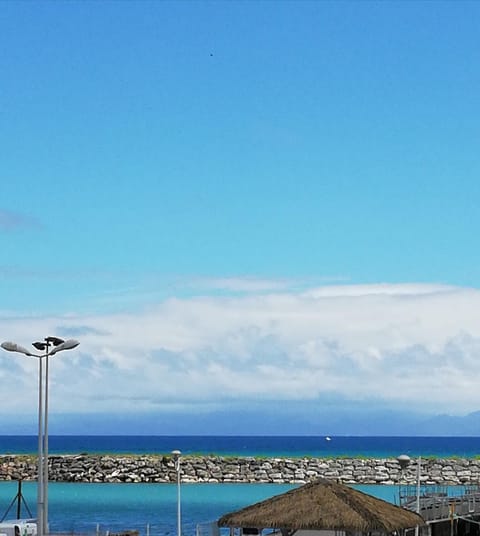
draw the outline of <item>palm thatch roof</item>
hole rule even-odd
[[[335,530],[369,532],[374,531],[387,532],[419,526],[426,524],[420,515],[342,484],[323,479],[310,483],[221,517],[218,522],[219,527],[241,527],[272,528],[290,530]]]

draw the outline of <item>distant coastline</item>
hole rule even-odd
[[[306,457],[300,458],[278,457],[269,458],[253,457],[183,456],[181,463],[183,483],[277,483],[300,484],[322,477],[336,480],[349,484],[381,484],[385,485],[412,484],[416,482],[416,464],[415,459],[402,473],[398,461],[394,458],[324,458]],[[177,476],[171,455],[56,455],[49,458],[49,480],[58,482],[131,483],[175,483]],[[425,485],[463,485],[477,483],[480,479],[480,460],[475,458],[429,458],[421,461],[421,483]],[[37,473],[36,457],[31,455],[0,455],[0,481],[17,480],[35,480]]]

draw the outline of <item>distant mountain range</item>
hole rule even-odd
[[[49,430],[51,434],[64,435],[137,435],[141,434],[154,435],[336,435],[369,436],[381,435],[388,436],[480,436],[480,410],[463,416],[440,415],[430,416],[390,410],[318,411],[292,412],[280,407],[275,412],[270,408],[265,411],[239,408],[198,414],[186,413],[68,414],[51,414],[49,420]],[[9,415],[0,415],[1,435],[33,435],[37,433],[36,415],[13,416]]]

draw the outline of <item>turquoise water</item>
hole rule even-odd
[[[150,536],[176,536],[177,489],[175,484],[136,484],[52,483],[49,486],[49,511],[50,531],[55,532],[96,532],[97,524],[101,533],[128,530],[138,530],[142,536],[146,536],[148,524]],[[184,536],[194,536],[197,524],[215,521],[224,514],[287,491],[297,486],[288,484],[205,484],[182,484],[182,531]],[[358,485],[353,487],[374,496],[393,503],[398,503],[398,487],[381,485]],[[5,506],[0,512],[2,516],[17,492],[17,482],[0,482],[0,507]],[[35,482],[23,482],[23,494],[32,514],[35,515],[37,486]],[[463,492],[464,488],[451,486],[448,492],[453,495]],[[13,507],[8,518],[15,518],[17,508]],[[22,517],[29,517],[25,508],[22,512]]]
[[[51,531],[94,532],[98,523],[101,531],[117,531],[129,529],[139,530],[142,535],[146,534],[147,523],[152,536],[176,535],[177,489],[175,484],[134,484],[50,483],[49,488],[49,518]],[[187,536],[194,536],[197,523],[214,521],[224,514],[248,505],[287,491],[296,486],[285,484],[185,484],[181,485],[182,501],[182,523],[183,533]],[[358,486],[356,488],[394,503],[396,490],[395,486]],[[2,515],[16,494],[17,486],[15,482],[0,482],[0,505],[5,505]],[[36,494],[37,488],[35,482],[23,482],[23,494],[33,515],[36,510]],[[14,506],[8,518],[15,518],[16,511]],[[28,513],[23,509],[21,517],[28,517]]]

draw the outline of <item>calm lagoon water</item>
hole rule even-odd
[[[129,529],[137,529],[144,536],[148,523],[151,536],[176,536],[176,527],[177,489],[175,484],[135,484],[51,483],[49,487],[49,514],[50,528],[52,532],[94,532],[98,523],[101,531],[119,531]],[[224,514],[248,505],[287,491],[296,486],[285,484],[206,484],[183,484],[181,488],[182,494],[182,527],[184,536],[194,536],[196,524],[214,521]],[[395,503],[398,496],[397,486],[363,485],[355,488],[388,501]],[[5,505],[3,514],[16,494],[18,485],[14,482],[0,482],[0,505]],[[32,514],[36,512],[36,482],[23,482],[23,493]],[[15,506],[11,511],[10,518],[15,517]],[[22,517],[29,517],[25,508],[22,512]]]

